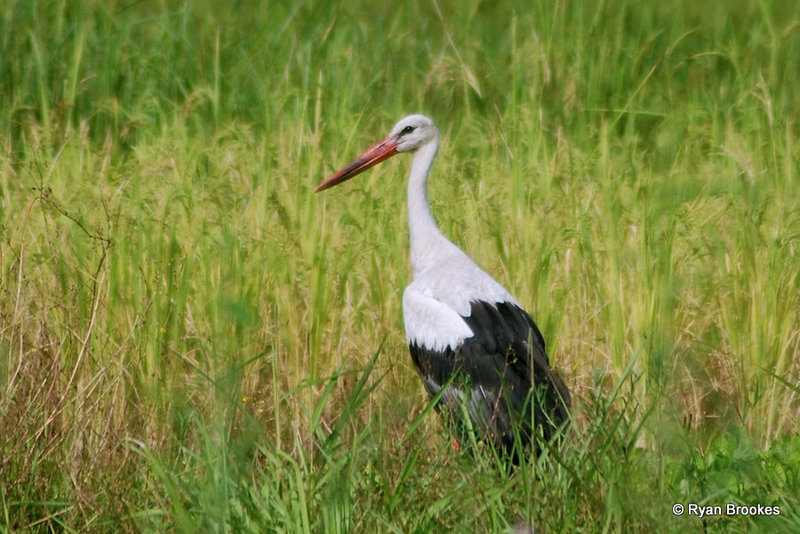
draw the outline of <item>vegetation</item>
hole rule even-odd
[[[792,0],[558,2],[313,2],[111,1],[11,0],[0,8],[0,531],[501,532],[533,524],[538,531],[787,531],[800,529],[800,363],[800,143],[800,4]],[[412,111],[435,117],[444,137],[429,191],[441,229],[511,290],[538,320],[554,362],[575,394],[574,427],[567,443],[510,474],[487,457],[456,451],[428,406],[403,340],[400,293],[408,280],[404,178],[409,162],[400,157],[330,193],[313,195],[313,186]],[[673,515],[673,504],[780,506],[780,515]]]

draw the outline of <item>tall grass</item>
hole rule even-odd
[[[0,522],[4,530],[109,531],[501,531],[533,524],[539,531],[768,530],[800,528],[800,446],[797,437],[800,334],[797,63],[800,58],[800,7],[787,0],[737,1],[710,5],[687,1],[350,3],[78,2],[5,2],[0,19]],[[575,424],[568,442],[511,474],[486,457],[457,453],[426,402],[404,345],[400,300],[409,277],[403,202],[407,162],[400,158],[322,197],[311,192],[320,180],[410,111],[434,116],[445,138],[430,184],[433,209],[442,229],[509,288],[535,317],[576,399]],[[674,517],[674,503],[781,505],[779,517]]]

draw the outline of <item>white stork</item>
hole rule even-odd
[[[473,429],[479,439],[487,439],[518,460],[514,447],[515,437],[527,448],[539,428],[544,439],[548,441],[568,417],[571,396],[560,376],[550,367],[543,338],[537,326],[512,295],[442,234],[432,216],[427,198],[427,179],[439,147],[439,132],[432,119],[416,114],[401,119],[386,137],[318,186],[315,191],[319,192],[346,181],[391,156],[405,152],[413,153],[408,188],[408,221],[410,236],[410,257],[413,279],[403,294],[404,325],[411,356],[429,394],[438,400],[436,407],[465,439],[469,428]]]

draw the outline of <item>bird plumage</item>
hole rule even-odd
[[[531,318],[505,289],[441,233],[431,213],[427,197],[427,178],[439,147],[439,132],[432,120],[422,115],[411,115],[398,122],[387,137],[319,186],[318,191],[343,182],[396,153],[409,152],[413,153],[408,186],[408,218],[412,280],[403,295],[404,324],[411,357],[430,396],[438,399],[437,408],[460,434],[471,428],[482,438],[513,454],[513,444],[518,440],[525,446],[530,445],[538,428],[546,441],[567,420],[570,401],[568,389],[560,377],[550,366],[541,332]],[[468,413],[468,421],[460,416]]]

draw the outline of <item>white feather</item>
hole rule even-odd
[[[427,177],[440,144],[438,130],[430,119],[419,115],[412,115],[401,120],[392,131],[395,136],[409,126],[414,130],[404,142],[403,150],[413,151],[408,188],[408,221],[410,237],[410,256],[413,280],[404,293],[404,318],[407,341],[434,350],[444,350],[449,346],[454,349],[474,334],[461,317],[469,316],[472,303],[478,301],[493,303],[507,302],[516,303],[512,296],[497,282],[440,232],[431,213],[427,197]]]
[[[466,339],[473,335],[472,331],[459,314],[446,304],[438,300],[426,291],[424,287],[420,288],[413,283],[405,289],[403,297],[404,321],[407,340],[409,345],[413,343],[430,350],[443,351],[449,347],[455,349]]]

